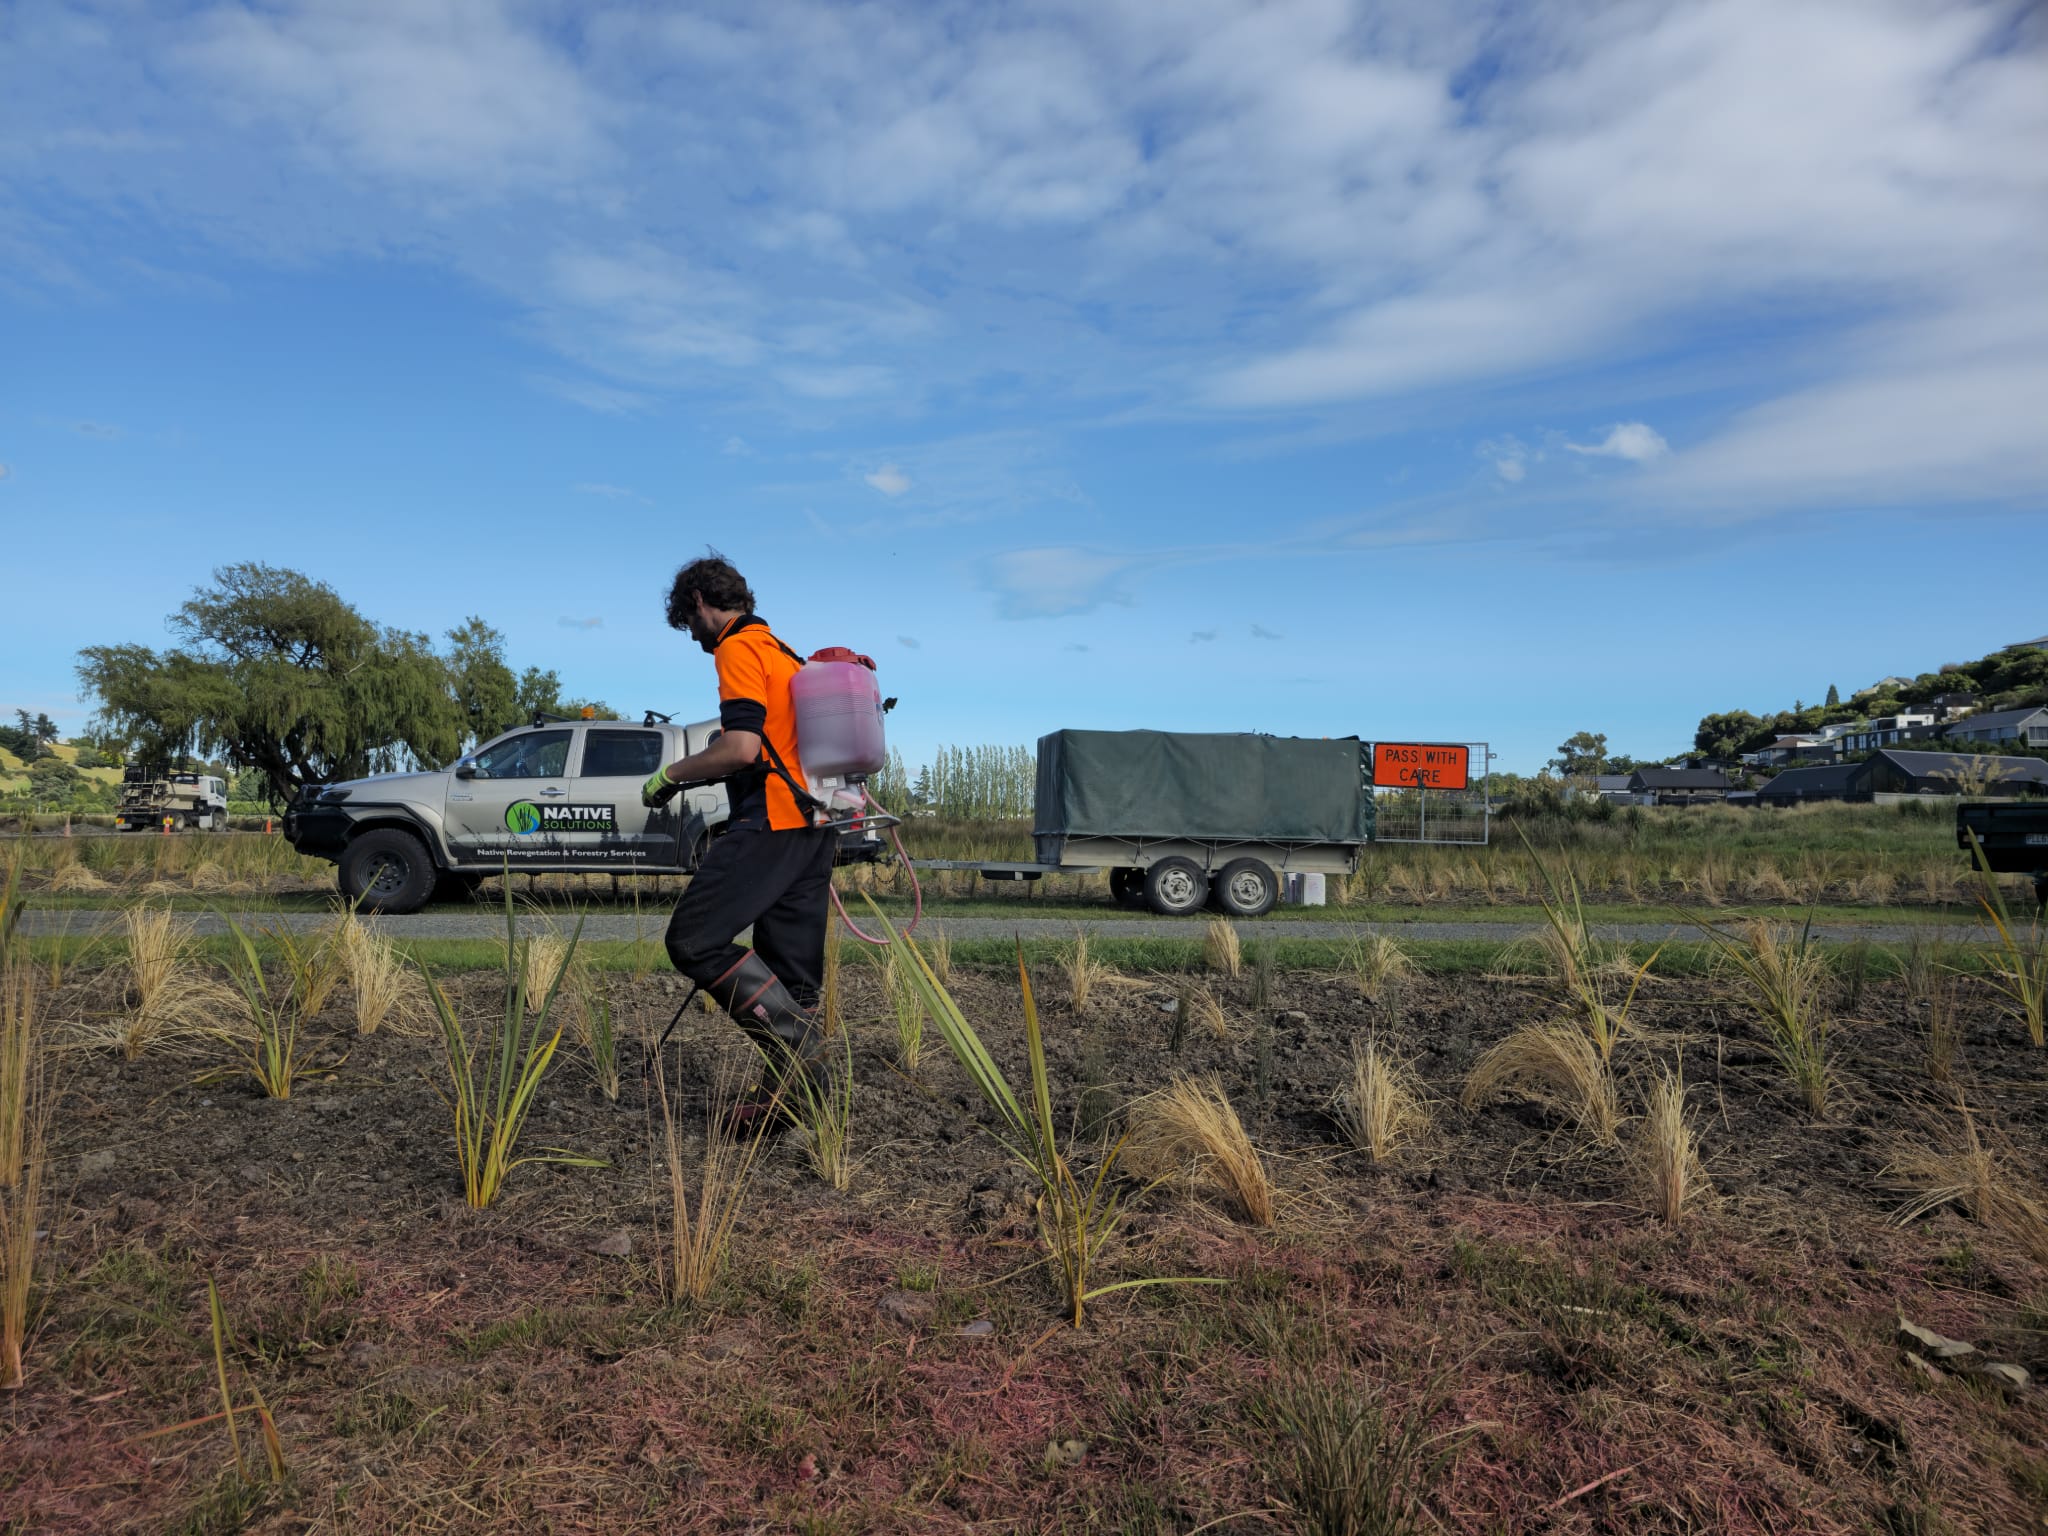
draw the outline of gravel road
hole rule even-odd
[[[966,917],[952,918],[927,914],[923,929],[943,932],[956,940],[1007,938],[1066,940],[1080,927],[1092,938],[1201,938],[1207,920],[1122,916],[1074,919]],[[1464,921],[1373,923],[1289,919],[1284,921],[1239,921],[1236,926],[1241,938],[1349,939],[1381,932],[1408,941],[1455,940],[1506,941],[1538,932],[1537,925],[1519,922]],[[396,938],[484,939],[504,933],[501,914],[442,910],[405,916],[367,918],[366,923]],[[1831,941],[1909,942],[1916,937],[1953,943],[1982,942],[1988,935],[1979,925],[1816,924],[1816,935]],[[1688,923],[1649,922],[1594,926],[1601,939],[1648,943],[1700,938],[1699,931]],[[30,909],[22,914],[22,930],[31,936],[89,932],[103,914]],[[585,921],[584,937],[594,941],[629,941],[635,938],[635,919],[629,914],[594,913]],[[306,932],[329,920],[327,914],[310,912],[235,913],[235,920],[248,930],[283,923]],[[218,914],[199,912],[184,915],[199,935],[227,932]],[[640,934],[658,939],[666,922],[665,914],[651,913],[640,921]]]

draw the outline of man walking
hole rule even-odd
[[[813,1074],[822,1058],[823,1042],[817,1018],[836,831],[813,823],[817,804],[808,793],[799,754],[789,682],[804,663],[754,612],[755,596],[731,564],[714,551],[677,571],[667,603],[668,624],[689,633],[715,660],[722,732],[703,750],[664,767],[643,785],[642,802],[658,807],[688,783],[724,780],[731,810],[726,832],[712,842],[672,916],[664,941],[673,965],[729,1012],[769,1059],[769,1080],[734,1110],[728,1128],[750,1131],[774,1113],[789,1070]],[[751,924],[752,950],[734,941]]]

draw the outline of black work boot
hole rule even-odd
[[[803,1090],[791,1079],[799,1073],[814,1086],[819,1083],[824,1043],[816,1012],[803,1008],[759,956],[751,951],[704,989],[724,1008],[763,1052],[769,1064],[768,1086],[750,1104],[735,1105],[735,1111],[752,1107],[760,1115],[790,1116],[797,1107],[788,1101]]]

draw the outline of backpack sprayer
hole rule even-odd
[[[922,912],[922,890],[898,832],[901,821],[873,799],[867,779],[887,764],[884,717],[896,700],[882,698],[873,659],[837,645],[812,653],[789,683],[800,757],[809,792],[797,794],[820,826],[830,826],[840,833],[887,830],[914,889],[914,914],[904,933],[914,932]],[[864,942],[884,946],[890,941],[869,935],[852,921],[834,887],[830,898],[849,931]],[[768,747],[771,764],[797,790],[801,790]]]

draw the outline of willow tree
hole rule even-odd
[[[139,755],[168,757],[195,750],[262,773],[275,793],[289,800],[307,785],[408,766],[440,766],[457,753],[464,730],[464,712],[451,691],[449,670],[425,636],[379,626],[356,611],[330,588],[293,571],[252,563],[223,566],[167,623],[180,643],[164,653],[136,645],[90,647],[80,652],[79,680],[100,702],[101,722],[126,738]]]

